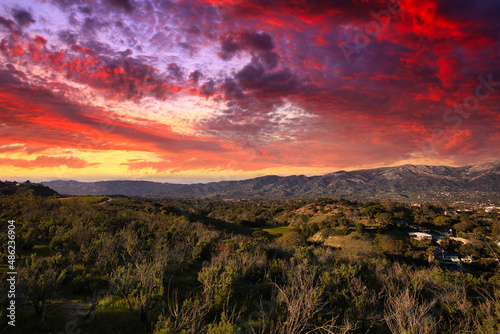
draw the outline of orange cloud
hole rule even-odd
[[[5,166],[10,166],[19,168],[30,169],[47,167],[51,167],[66,166],[69,168],[73,168],[80,169],[92,166],[99,165],[99,163],[91,163],[81,159],[77,157],[62,157],[58,156],[54,157],[50,156],[42,155],[32,159],[20,159],[0,158],[0,165]]]

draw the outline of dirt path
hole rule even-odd
[[[108,199],[104,201],[99,203],[101,205],[105,203],[109,202],[113,199],[110,197],[108,197]]]
[[[67,322],[75,322],[77,325],[80,319],[78,315],[83,313],[82,311],[88,307],[89,306],[85,303],[74,303],[69,300],[66,300],[61,306],[61,310],[64,315]]]

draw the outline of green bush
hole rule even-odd
[[[207,334],[238,334],[241,332],[239,328],[235,325],[230,323],[226,320],[226,316],[224,312],[223,312],[221,316],[221,319],[219,323],[215,325],[213,324],[209,325],[207,332]]]

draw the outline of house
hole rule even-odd
[[[500,210],[500,207],[497,207],[493,205],[490,206],[485,208],[485,212],[490,213],[495,211],[496,210]]]
[[[417,232],[410,232],[409,234],[410,238],[418,240],[425,240],[432,241],[432,235],[427,233]]]
[[[476,241],[472,241],[464,238],[459,237],[455,237],[443,236],[445,237],[441,237],[437,240],[438,244],[442,244],[443,240],[446,239],[453,240],[459,243],[464,244],[471,244],[476,247],[478,247],[480,246],[480,242]]]
[[[452,237],[453,235],[453,230],[449,228],[440,228],[436,230],[438,231],[440,235],[444,236],[448,236]]]
[[[472,263],[474,259],[473,258],[473,257],[469,255],[461,259],[462,262],[468,263]]]

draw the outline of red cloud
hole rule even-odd
[[[21,143],[28,146],[39,147],[41,142],[47,147],[62,149],[128,150],[142,151],[163,153],[168,152],[183,152],[192,154],[196,152],[210,152],[218,154],[227,151],[220,140],[199,136],[193,138],[174,134],[168,125],[144,118],[140,119],[135,118],[125,119],[113,115],[105,110],[78,104],[68,101],[59,94],[55,95],[49,89],[33,88],[25,84],[21,85],[19,80],[7,73],[4,80],[17,83],[9,87],[1,86],[5,84],[0,80],[0,105],[3,110],[0,114],[1,136],[0,144],[10,144],[15,145]]]
[[[51,51],[46,46],[48,40],[38,35],[21,42],[21,36],[13,35],[11,39],[3,39],[0,49],[7,57],[18,57],[25,56],[38,65],[45,66],[49,69],[63,73],[70,79],[76,82],[85,84],[109,94],[111,96],[122,99],[139,99],[144,96],[152,96],[158,99],[166,99],[169,95],[177,94],[187,89],[166,81],[156,69],[133,58],[127,57],[112,58],[96,55],[89,49],[74,45],[71,50],[77,53],[71,53],[67,50]]]
[[[460,76],[460,71],[461,65],[459,60],[457,56],[453,55],[446,55],[440,57],[437,62],[438,67],[439,65],[439,70],[437,74],[438,78],[442,81],[445,88],[451,88],[455,87]]]
[[[387,9],[387,1],[341,0],[298,1],[294,0],[263,1],[201,0],[198,6],[181,1],[164,8],[152,2],[143,8],[141,2],[135,2],[136,9],[119,24],[130,33],[130,48],[141,52],[140,58],[131,57],[132,52],[117,52],[125,46],[108,38],[109,48],[96,46],[90,33],[66,43],[68,49],[60,48],[25,27],[21,34],[14,29],[15,22],[0,21],[12,34],[1,41],[0,47],[5,63],[21,64],[28,70],[32,63],[43,67],[52,78],[52,84],[30,74],[25,78],[9,69],[12,78],[0,77],[0,94],[2,143],[28,145],[44,143],[51,147],[109,150],[136,150],[174,156],[158,162],[129,161],[129,169],[153,168],[157,171],[208,168],[225,168],[227,161],[237,161],[243,170],[254,170],[268,166],[334,166],[391,161],[418,151],[422,142],[433,141],[433,130],[442,128],[449,135],[446,142],[438,143],[436,157],[465,156],[489,146],[491,152],[499,152],[492,144],[498,142],[498,100],[496,92],[468,118],[464,118],[456,132],[443,116],[446,109],[474,94],[478,75],[491,73],[498,82],[498,21],[492,8],[499,8],[490,1],[456,3],[446,0],[400,1],[401,13],[396,15],[353,56],[350,65],[346,62],[338,43],[377,19],[369,12]],[[105,109],[100,110],[70,102],[59,95],[71,96],[71,92],[56,80],[62,75],[67,79],[103,92],[109,98],[139,100],[146,96],[160,100],[180,94],[192,94],[221,103],[221,109],[214,117],[195,120],[197,137],[182,137],[172,132],[169,126],[146,119],[120,118]],[[152,10],[168,11],[170,36],[164,33],[167,23],[155,23],[151,30],[155,37],[130,30],[137,18],[144,27],[151,22],[134,14]],[[156,57],[140,44],[133,42],[145,37],[152,44],[172,47],[172,59],[165,60],[161,71],[150,59]],[[301,116],[290,115],[289,119],[277,112],[287,102],[316,117],[314,122],[301,122]],[[102,122],[112,124],[113,132],[103,132],[98,129]],[[175,42],[190,52],[176,54]],[[267,155],[252,155],[249,150],[266,151]],[[227,68],[218,68],[221,58],[227,61]],[[27,84],[31,78],[38,86],[38,90]],[[91,19],[102,19],[94,9]]]

